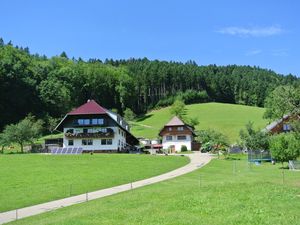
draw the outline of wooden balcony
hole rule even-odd
[[[73,139],[80,138],[92,138],[90,139],[95,138],[113,138],[114,136],[114,131],[112,129],[108,128],[107,127],[107,132],[101,132],[101,131],[93,133],[65,133],[65,137],[70,138],[75,138]]]

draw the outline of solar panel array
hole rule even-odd
[[[83,148],[79,147],[71,147],[67,148],[55,148],[51,149],[51,154],[81,154],[83,150]]]

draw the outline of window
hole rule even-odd
[[[83,139],[82,141],[82,145],[93,145],[93,140],[91,139]]]
[[[104,123],[104,119],[103,119],[96,118],[92,119],[92,125],[103,125]]]
[[[166,136],[166,140],[168,141],[172,140],[172,136]]]
[[[182,127],[177,127],[178,132],[179,131],[183,131],[185,129]]]
[[[98,123],[99,125],[103,125],[104,123],[104,119],[98,119]]]
[[[83,131],[84,134],[91,133],[93,133],[93,129],[89,128],[84,128]]]
[[[82,119],[78,119],[78,124],[80,125],[84,125],[84,120]]]
[[[104,133],[107,133],[107,128],[101,128],[100,131]]]
[[[78,124],[81,125],[90,125],[91,124],[90,121],[91,123],[90,119],[78,119]]]
[[[68,140],[68,144],[69,146],[73,146],[74,145],[74,141],[72,140]]]
[[[112,139],[101,139],[101,145],[112,145]]]
[[[168,127],[168,131],[172,131],[172,127]]]
[[[69,133],[73,134],[74,132],[74,130],[73,129],[69,129],[65,132],[68,133]]]
[[[186,140],[186,136],[182,135],[178,135],[180,136],[177,136],[177,140]]]

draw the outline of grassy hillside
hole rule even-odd
[[[45,224],[123,224],[170,225],[213,224],[299,224],[300,218],[300,191],[300,173],[286,170],[284,184],[282,184],[280,165],[272,165],[268,163],[250,168],[246,160],[215,160],[201,169],[174,179],[100,199],[60,209],[14,222],[11,224]]]
[[[262,118],[265,110],[262,108],[247,106],[230,104],[214,103],[206,103],[202,104],[195,104],[186,106],[187,110],[187,117],[198,117],[200,124],[195,128],[199,130],[202,129],[208,129],[210,128],[215,129],[227,135],[233,144],[239,137],[239,133],[240,129],[244,128],[245,124],[249,121],[254,122],[255,127],[259,128],[263,128],[268,122]],[[152,111],[142,118],[138,119],[133,125],[132,129],[132,133],[138,137],[155,138],[158,134],[163,125],[169,121],[172,117],[169,111],[169,107],[161,109]]]
[[[172,157],[141,155],[115,154],[87,155],[54,155],[21,154],[17,155],[0,155],[0,212],[23,207],[82,193],[114,186],[158,175],[182,166],[186,164],[189,160],[185,157]]]

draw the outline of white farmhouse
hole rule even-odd
[[[138,145],[139,141],[130,133],[129,126],[123,118],[117,114],[111,111],[106,109],[98,104],[93,100],[89,100],[88,102],[66,114],[66,115],[55,129],[64,133],[63,140],[63,147],[68,149],[75,148],[80,148],[85,152],[126,152],[135,148],[135,145]]]
[[[182,146],[186,146],[188,151],[189,150],[199,150],[200,146],[199,143],[194,142],[194,137],[196,136],[192,127],[186,124],[181,120],[177,117],[175,116],[162,128],[159,134],[162,138],[162,141],[163,149],[169,149],[172,153],[181,151]]]

